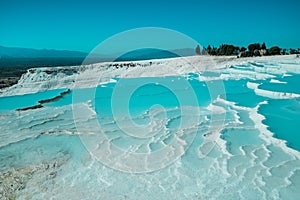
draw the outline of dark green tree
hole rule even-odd
[[[200,46],[198,44],[195,50],[196,51],[196,55],[201,55],[200,48]]]
[[[290,54],[298,54],[298,51],[296,49],[290,48]]]
[[[201,55],[209,55],[207,49],[203,48],[202,49]]]
[[[224,55],[233,55],[235,50],[235,47],[232,45],[225,45],[226,49],[226,54]]]
[[[214,47],[213,47],[211,51],[211,55],[217,55],[217,53],[218,49]]]
[[[253,53],[255,49],[256,50],[257,49],[258,50],[262,49],[260,48],[260,44],[258,43],[253,43],[255,44],[251,44],[248,46],[248,50]]]
[[[269,49],[269,54],[272,55],[280,55],[281,49],[281,48],[277,46],[274,46]]]
[[[287,49],[283,49],[283,51],[282,49],[283,55],[287,55],[286,54]]]
[[[262,49],[266,50],[266,48],[267,50],[266,45],[264,41],[261,48]]]
[[[211,54],[211,51],[212,49],[210,45],[208,45],[207,50],[208,54]]]

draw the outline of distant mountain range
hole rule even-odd
[[[62,50],[48,49],[36,49],[26,48],[8,47],[0,46],[0,67],[19,67],[26,68],[33,67],[56,66],[80,65],[85,59],[89,54],[85,52],[75,51]],[[129,61],[144,60],[155,59],[170,58],[184,56],[190,56],[195,55],[195,50],[191,48],[179,49],[173,50],[167,51],[169,50],[152,49],[148,48],[149,49],[141,49],[125,53],[121,56],[115,59],[116,55],[120,54],[110,55],[100,55],[96,54],[85,64],[107,61]]]
[[[27,58],[46,58],[46,57],[50,58],[73,57],[85,57],[89,54],[83,52],[77,51],[60,50],[48,49],[36,49],[26,48],[8,47],[0,46],[0,57],[8,57]]]

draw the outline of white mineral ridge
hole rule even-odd
[[[76,66],[35,68],[28,70],[21,78],[17,84],[11,87],[0,90],[0,96],[9,96],[26,94],[39,92],[48,90],[66,88],[91,88],[104,83],[115,81],[114,78],[154,77],[163,76],[168,76],[185,75],[189,73],[199,73],[207,71],[220,73],[220,77],[214,77],[200,76],[200,80],[207,81],[218,79],[222,80],[248,78],[255,80],[270,78],[274,78],[274,74],[281,74],[282,76],[288,73],[300,73],[300,68],[296,65],[300,63],[300,59],[297,59],[293,56],[273,56],[246,58],[238,58],[231,56],[192,56],[190,57],[185,57],[165,59],[161,59],[127,62],[108,62]],[[252,70],[242,70],[230,68],[232,66],[250,66]],[[261,67],[254,65],[256,62],[258,66],[261,62],[266,67]]]
[[[300,96],[299,94],[283,92],[279,92],[271,91],[260,89],[258,88],[260,84],[251,82],[247,82],[247,86],[249,89],[253,89],[256,94],[260,96],[266,97],[274,99],[288,99],[299,98]]]

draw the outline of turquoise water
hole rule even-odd
[[[224,86],[226,91],[226,95],[220,94],[221,97],[236,103],[236,105],[248,107],[254,107],[264,100],[268,100],[268,104],[261,106],[259,112],[267,118],[264,122],[275,135],[275,137],[286,140],[290,146],[298,150],[300,149],[299,136],[296,126],[299,115],[299,100],[271,100],[264,97],[258,96],[250,89],[246,87],[248,79],[243,79],[236,81],[224,81]],[[174,93],[180,96],[189,96],[190,90],[194,91],[197,98],[197,105],[189,105],[192,106],[207,106],[211,101],[209,91],[204,82],[198,81],[195,79],[189,79],[190,89],[177,87],[174,92],[162,85],[175,80],[178,85],[183,85],[177,77],[165,77],[161,78],[127,79],[125,83],[117,84],[124,93],[136,84],[144,83],[146,79],[147,84],[142,87],[137,89],[132,95],[129,103],[130,107],[135,109],[130,109],[130,115],[138,115],[144,112],[153,105],[160,105],[166,108],[169,108],[181,106],[178,101],[177,97]],[[109,83],[107,84],[98,86],[96,90],[92,88],[82,89],[77,89],[64,97],[58,101],[45,104],[46,107],[53,107],[69,105],[76,103],[81,103],[93,99],[92,103],[98,114],[112,117],[111,105],[111,100],[116,83]],[[5,97],[0,98],[0,110],[3,112],[20,108],[36,105],[39,100],[50,98],[58,95],[66,89],[60,89],[58,90],[51,90],[44,92],[19,96]],[[300,93],[299,88],[297,85],[300,79],[300,75],[294,75],[285,77],[278,77],[277,80],[287,82],[287,84],[270,83],[269,80],[263,81],[263,85],[258,86],[262,89],[280,92],[286,91],[287,92]],[[207,73],[207,75],[216,76],[216,73]],[[198,77],[195,75],[189,75],[193,78]],[[120,102],[122,102],[122,97],[120,97]],[[74,99],[74,92],[76,95]],[[118,103],[116,105],[123,105]]]
[[[268,129],[273,132],[275,137],[282,139],[287,141],[287,145],[299,151],[300,151],[300,134],[298,126],[300,123],[300,99],[295,99],[291,100],[269,100],[267,105],[262,105],[258,112],[262,113],[266,118],[264,121],[264,123],[269,126]]]
[[[252,107],[252,108],[258,105],[258,103],[264,101],[266,98],[256,95],[253,90],[252,90],[246,87],[248,86],[246,85],[249,80],[245,79],[241,79],[243,80],[231,81],[224,81],[225,88],[226,92],[226,99],[228,100],[236,103],[236,105],[248,107]]]
[[[268,104],[260,106],[259,112],[266,117],[265,123],[270,131],[273,132],[275,137],[282,139],[286,141],[288,146],[300,151],[300,135],[298,127],[300,116],[300,99],[292,99],[282,100],[268,99]],[[283,77],[279,77],[275,79],[286,83],[272,83],[265,81],[259,88],[272,91],[285,93],[286,92],[291,93],[300,94],[300,89],[299,85],[300,81],[300,76],[297,74],[289,74],[292,76]]]
[[[34,94],[30,94],[17,96],[3,97],[0,98],[0,111],[6,111],[15,110],[19,108],[23,108],[33,106],[37,104],[38,104],[39,99],[40,100],[52,98],[59,95],[62,92],[66,90],[67,89],[59,89],[55,90],[51,90]]]
[[[278,100],[260,96],[256,95],[254,91],[246,87],[246,83],[250,80],[244,79],[236,81],[223,81],[226,89],[226,99],[236,103],[236,105],[241,106],[253,108],[257,106],[260,102],[267,101],[268,104],[261,105],[258,112],[267,118],[262,122],[267,125],[269,130],[274,133],[274,137],[287,141],[287,145],[299,151],[300,151],[300,137],[299,130],[296,126],[299,124],[300,114],[300,108],[299,99],[290,99]],[[297,83],[300,83],[300,76],[296,74],[291,74],[291,76],[283,77],[279,76],[275,79],[287,83],[270,83],[270,79],[261,81],[250,81],[255,82],[262,84],[258,87],[261,89],[277,92],[286,92],[291,93],[300,94],[300,88]]]
[[[290,76],[282,77],[277,77],[276,80],[278,80],[282,82],[285,82],[286,84],[279,83],[275,83],[265,82],[261,85],[258,87],[261,89],[269,90],[279,92],[283,92],[300,94],[300,89],[299,85],[300,79],[300,75],[298,74],[290,74]]]
[[[174,77],[164,77],[162,78],[158,77],[156,78],[143,78],[127,79],[126,82],[118,82],[117,85],[119,89],[118,94],[114,97],[115,101],[120,101],[120,103],[116,102],[114,106],[115,110],[119,110],[118,106],[123,106],[124,96],[130,90],[136,87],[136,85],[142,85],[142,87],[137,88],[132,94],[130,98],[129,107],[130,113],[133,115],[138,115],[144,112],[153,105],[160,105],[165,108],[172,108],[180,106],[207,106],[211,101],[211,95],[205,83],[192,79],[187,82],[184,78]],[[58,101],[45,104],[45,106],[54,107],[86,102],[92,99],[92,104],[96,111],[101,116],[105,116],[112,117],[112,103],[113,93],[117,83],[109,83],[107,84],[98,86],[96,89],[94,88],[77,89],[70,91],[72,92]],[[194,93],[195,101],[188,100],[191,92]],[[175,91],[167,88],[170,84],[176,85]],[[178,98],[181,98],[182,102],[178,102]],[[54,92],[61,92],[60,91],[52,91]]]
[[[65,135],[58,135],[50,136],[46,135],[42,135],[37,138],[24,140],[20,142],[9,145],[4,148],[0,148],[0,167],[1,171],[5,171],[12,167],[16,168],[20,168],[24,167],[28,165],[34,165],[54,159],[59,155],[71,157],[79,161],[83,161],[84,157],[88,156],[88,153],[81,142],[78,135],[71,136]]]

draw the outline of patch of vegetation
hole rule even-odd
[[[240,57],[264,56],[271,55],[281,55],[296,54],[300,54],[300,48],[296,49],[289,49],[289,52],[287,49],[283,49],[278,46],[274,46],[269,49],[267,47],[265,43],[265,42],[261,44],[259,43],[248,44],[248,48],[235,46],[231,44],[223,44],[219,47],[218,48],[214,47],[211,47],[211,45],[209,45],[203,50],[207,52],[207,54],[217,56],[232,56],[234,55]],[[196,54],[198,54],[199,50],[198,45],[196,48]]]

